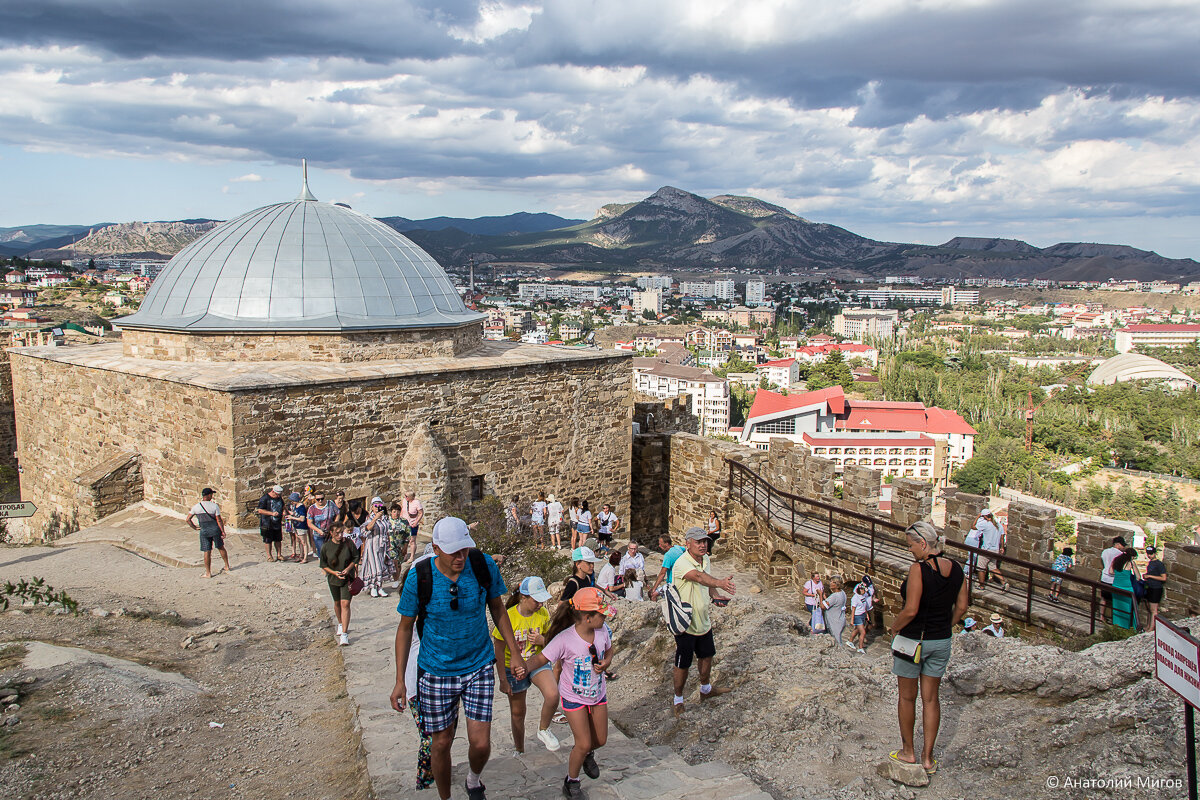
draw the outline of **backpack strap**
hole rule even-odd
[[[472,548],[468,550],[468,555],[475,578],[483,591],[485,598],[489,594],[492,583],[491,571],[486,558],[482,551],[476,548]]]
[[[423,628],[425,619],[427,615],[427,608],[432,595],[433,580],[432,569],[432,559],[425,559],[414,566],[417,576],[417,611],[416,624],[418,636],[423,636]]]

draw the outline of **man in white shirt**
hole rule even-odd
[[[549,502],[546,509],[548,526],[548,532],[551,542],[551,546],[557,549],[561,548],[560,529],[564,509],[562,503],[557,500],[555,495],[552,492],[548,497]]]
[[[1103,567],[1100,580],[1104,584],[1111,586],[1114,582],[1115,576],[1113,570],[1113,563],[1117,557],[1124,553],[1127,543],[1123,537],[1115,537],[1112,541],[1110,547],[1102,551],[1101,556]],[[1101,594],[1106,618],[1111,620],[1112,592],[1105,590],[1101,590]]]
[[[203,488],[201,495],[201,499],[191,510],[186,519],[188,525],[200,533],[200,544],[204,559],[205,569],[202,578],[211,578],[211,552],[214,547],[218,550],[224,563],[224,571],[229,572],[231,568],[227,552],[224,546],[225,528],[219,505],[213,501],[214,492],[213,488]]]
[[[597,534],[597,539],[599,546],[602,551],[608,550],[613,538],[619,527],[620,521],[617,515],[611,509],[610,504],[604,504],[601,511],[597,516],[598,529]]]
[[[644,576],[645,558],[640,552],[638,544],[631,540],[628,544],[626,552],[622,555],[619,566],[619,570],[623,575],[626,569],[634,569],[638,576],[638,579],[644,581]]]
[[[981,548],[986,551],[999,554],[1005,551],[1004,533],[1000,523],[996,519],[990,508],[984,508],[974,528],[980,532]],[[1007,591],[1009,584],[1001,572],[999,560],[982,554],[978,559],[979,583],[980,588],[984,587],[993,572],[1002,584],[1002,590]]]

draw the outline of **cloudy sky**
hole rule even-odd
[[[601,203],[634,201],[667,184],[702,194],[751,194],[878,239],[936,243],[957,235],[1012,236],[1042,246],[1065,240],[1129,243],[1176,257],[1200,257],[1200,11],[1195,0],[542,0],[499,2],[472,0],[0,0],[0,226],[229,216],[296,195],[300,156],[309,158],[313,193],[382,216],[474,216],[526,210],[588,218]]]

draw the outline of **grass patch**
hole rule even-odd
[[[0,671],[10,669],[19,666],[27,653],[27,648],[23,645],[18,643],[9,644],[0,647]]]
[[[76,713],[67,707],[54,705],[56,706],[46,706],[35,709],[34,713],[42,719],[51,722],[64,722],[72,720],[77,716]]]

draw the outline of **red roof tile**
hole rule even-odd
[[[797,394],[784,395],[764,389],[757,390],[747,420],[784,411],[803,408],[824,403],[833,414],[845,413],[845,393],[839,385],[822,390]]]
[[[1182,332],[1200,333],[1200,324],[1134,324],[1122,329],[1127,332],[1167,333]]]

